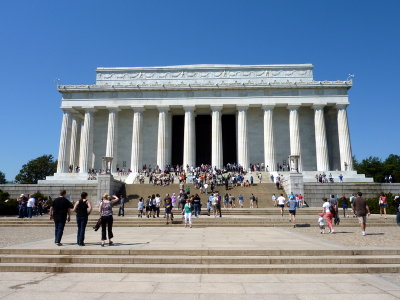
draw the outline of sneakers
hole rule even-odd
[[[365,231],[362,231],[361,234],[363,236],[367,235],[366,234]]]

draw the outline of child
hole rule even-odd
[[[320,230],[320,233],[323,234],[325,233],[325,223],[324,214],[320,213],[322,214],[319,214],[318,222]]]
[[[142,218],[144,206],[143,198],[142,196],[139,200],[138,205],[138,217]]]
[[[169,199],[168,197],[165,201],[165,206],[166,222],[167,226],[169,223],[169,222],[170,217],[172,222],[171,214],[172,210],[172,205],[170,197]]]

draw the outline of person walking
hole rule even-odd
[[[286,200],[284,196],[282,195],[284,194],[280,194],[280,195],[277,200],[278,206],[280,209],[281,213],[281,217],[283,217],[284,209],[286,202]]]
[[[109,245],[112,246],[113,244],[112,240],[113,236],[112,228],[113,222],[113,217],[112,206],[119,201],[118,197],[114,195],[112,197],[107,194],[107,193],[103,195],[103,196],[99,206],[99,211],[101,218],[102,233],[101,242],[101,246],[104,247],[105,243],[106,238],[107,240],[107,230],[108,232]]]
[[[294,223],[293,224],[293,227],[296,228],[296,220],[295,215],[296,217],[296,211],[298,207],[298,202],[295,197],[290,197],[288,201],[288,206],[290,217],[290,222]]]
[[[323,208],[322,212],[325,216],[326,221],[329,228],[329,233],[334,233],[333,224],[332,225],[333,214],[334,208],[331,209],[331,204],[326,197],[322,199],[324,202],[322,208]]]
[[[27,208],[28,218],[32,218],[34,207],[35,209],[35,201],[36,201],[34,197],[32,196],[34,195],[30,195],[30,196],[27,203]]]
[[[54,220],[55,228],[55,244],[58,246],[62,246],[61,240],[62,238],[65,225],[66,221],[70,223],[70,211],[73,207],[71,202],[66,198],[66,190],[60,190],[60,196],[55,199],[54,200],[50,209],[50,220]]]
[[[380,215],[382,218],[382,213],[384,214],[384,218],[387,219],[386,215],[387,199],[386,195],[383,193],[382,192],[379,198],[379,201]],[[28,202],[28,210],[29,208],[29,200]]]
[[[362,197],[362,193],[358,191],[354,204],[355,213],[358,218],[362,232],[361,230],[362,237],[366,235],[365,230],[366,232],[366,220],[367,216],[370,216],[370,210],[368,206],[367,201]]]
[[[190,228],[192,228],[192,206],[190,200],[191,199],[187,199],[186,204],[185,204],[183,209],[184,213],[185,227],[186,228],[189,223]]]
[[[80,246],[85,246],[84,242],[86,226],[88,221],[88,217],[92,211],[92,207],[91,203],[87,199],[88,194],[86,192],[82,192],[80,200],[75,203],[73,209],[74,212],[76,212],[76,220],[78,229],[77,234],[77,244]]]
[[[120,195],[120,205],[119,209],[118,216],[120,216],[124,217],[124,213],[125,197],[124,199],[123,195]]]

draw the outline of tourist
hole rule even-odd
[[[112,197],[107,194],[104,194],[100,203],[99,207],[99,211],[101,218],[102,233],[101,242],[101,246],[104,247],[105,243],[106,238],[107,240],[107,234],[106,230],[108,231],[108,235],[109,245],[112,246],[113,244],[112,240],[113,236],[112,228],[113,224],[113,216],[112,207],[115,203],[119,201],[118,197],[114,195]]]
[[[382,192],[379,198],[380,217],[382,217],[382,213],[384,213],[384,218],[387,219],[386,212],[387,202],[387,198],[385,194],[383,193]]]
[[[27,204],[28,200],[26,196],[23,194],[22,193],[18,199],[19,207],[19,214],[18,218],[23,218],[27,216]]]
[[[255,196],[252,194],[254,193],[252,193],[249,198],[250,203],[249,208],[253,208],[254,206]]]
[[[55,199],[54,200],[50,209],[50,220],[54,220],[55,228],[55,244],[58,246],[62,246],[61,240],[63,235],[63,233],[66,221],[70,223],[70,211],[73,207],[71,202],[65,197],[66,193],[65,189],[60,191],[60,196]]]
[[[331,207],[332,217],[334,221],[334,225],[339,225],[340,221],[340,219],[338,209],[338,202],[335,196],[335,195],[332,194],[329,201],[331,205]]]
[[[290,223],[291,221],[293,223],[293,227],[296,228],[296,217],[295,219],[296,214],[296,210],[298,207],[298,203],[295,197],[290,197],[288,201],[288,206],[290,217]]]
[[[299,194],[298,196],[299,204],[299,208],[302,208],[303,207],[305,203],[304,202],[304,198],[302,194]]]
[[[87,199],[88,194],[86,192],[82,192],[80,200],[76,202],[73,208],[73,211],[76,212],[76,220],[78,229],[77,234],[77,244],[80,246],[85,246],[84,242],[86,226],[88,221],[88,217],[92,211],[92,207],[91,203]]]
[[[318,222],[320,230],[320,233],[323,234],[325,233],[325,225],[324,214],[322,213],[320,214],[319,215]]]
[[[142,218],[143,214],[144,206],[144,201],[143,197],[140,197],[139,201],[137,205],[138,213],[138,217]]]
[[[279,208],[280,206],[281,216],[282,217],[283,217],[284,209],[286,202],[286,200],[284,196],[282,195],[284,194],[279,194],[281,195],[277,198],[278,206]]]
[[[399,227],[400,225],[400,196],[395,196],[394,199],[394,204],[396,207],[397,211],[396,222]]]
[[[218,197],[216,193],[215,193],[212,198],[211,203],[212,208],[214,216],[215,219],[217,216],[217,209]]]
[[[118,216],[120,216],[124,217],[124,211],[125,199],[121,194],[120,197],[120,205],[119,209]]]
[[[239,194],[238,198],[239,202],[240,209],[241,208],[243,208],[244,204],[244,196],[243,198],[242,194]]]
[[[195,217],[199,217],[201,214],[201,200],[198,194],[196,193],[193,198],[193,204]]]
[[[172,205],[171,200],[168,196],[168,198],[166,198],[165,203],[165,210],[166,222],[167,226],[169,223],[170,218],[172,223],[172,215],[171,217],[172,209]]]
[[[159,217],[161,205],[161,199],[160,194],[157,193],[154,200],[155,202],[155,210],[154,215],[157,216],[158,219]]]
[[[185,227],[186,228],[189,223],[190,228],[192,228],[192,206],[190,200],[191,199],[187,199],[186,203],[183,208],[184,213]]]
[[[342,205],[343,213],[344,218],[346,218],[346,211],[348,208],[348,200],[345,195],[343,195],[340,200],[342,201]],[[349,217],[348,215],[347,217]]]
[[[355,200],[356,199],[354,194],[352,194],[349,199],[352,211],[353,217],[353,218],[356,217],[355,214],[353,205]]]
[[[175,193],[173,193],[171,197],[171,202],[173,210],[176,206],[177,198]]]
[[[331,204],[328,200],[327,198],[322,198],[322,199],[324,202],[322,207],[323,209],[322,213],[324,214],[329,228],[329,233],[334,233],[333,225],[332,223],[334,207],[331,211]]]
[[[341,174],[337,177],[339,178],[339,182],[342,183],[343,183],[343,175]]]
[[[33,208],[34,210],[36,200],[35,199],[33,196],[34,195],[30,195],[28,200],[27,203],[27,210],[28,218],[32,218],[33,212]]]
[[[214,197],[212,193],[208,198],[207,201],[207,208],[208,216],[210,216],[210,214],[212,206],[212,201]]]
[[[220,196],[217,192],[217,201],[216,205],[217,213],[219,213],[219,217],[221,218],[222,216],[222,201],[221,194]]]
[[[359,220],[360,226],[362,231],[361,232],[362,236],[366,235],[365,231],[366,229],[366,217],[370,215],[370,211],[366,200],[362,197],[362,193],[358,192],[356,198],[354,202],[354,207],[355,213]]]
[[[146,214],[147,218],[150,218],[151,214],[151,205],[152,201],[151,196],[148,196],[147,200],[146,201],[145,207],[146,211]]]
[[[228,207],[229,203],[229,195],[227,192],[224,197],[224,208],[226,209]]]
[[[277,205],[277,198],[275,194],[273,194],[271,198],[274,206],[275,208]]]
[[[203,186],[204,190],[204,192],[207,196],[208,192],[208,185],[206,182]]]
[[[155,217],[157,208],[156,205],[156,198],[155,194],[152,194],[151,199],[150,206],[151,204],[151,213],[153,217],[154,219]]]

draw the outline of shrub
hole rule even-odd
[[[1,215],[17,215],[18,213],[18,204],[17,200],[11,199],[9,199],[9,194],[0,190],[0,211]]]

